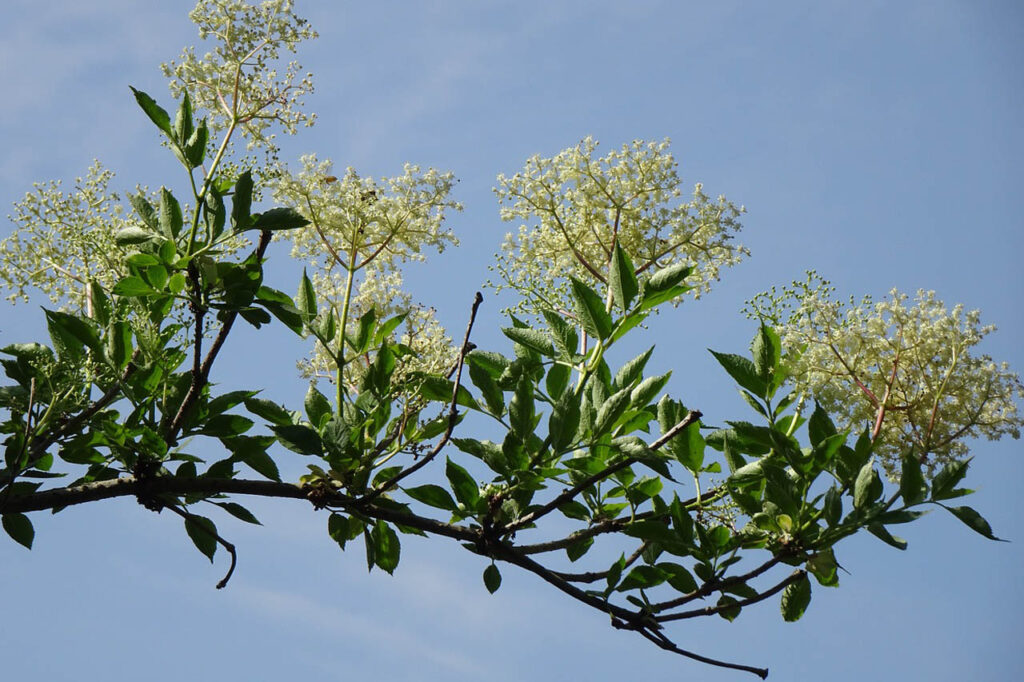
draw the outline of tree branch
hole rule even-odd
[[[472,306],[471,313],[465,332],[463,342],[460,348],[456,365],[452,396],[449,406],[446,430],[436,445],[421,459],[379,485],[358,501],[363,504],[369,503],[396,485],[400,481],[427,465],[443,449],[450,439],[455,425],[458,419],[457,400],[465,357],[470,344],[469,340],[478,310],[483,298],[481,292],[476,292]]]
[[[596,483],[639,461],[634,457],[627,457],[617,463],[609,466],[603,470],[588,477],[572,488],[568,489],[540,508],[505,526],[503,532],[508,534],[534,522],[575,497]],[[701,418],[702,412],[692,410],[684,418],[649,446],[650,451],[657,450],[688,426]]]

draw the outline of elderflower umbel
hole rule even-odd
[[[294,53],[299,42],[317,37],[307,21],[294,14],[292,0],[268,0],[254,7],[241,0],[200,0],[188,16],[198,26],[200,39],[213,41],[213,48],[200,59],[192,47],[185,48],[178,61],[162,64],[163,73],[171,79],[170,87],[175,97],[188,93],[195,109],[206,109],[212,137],[236,123],[241,125],[248,140],[249,148],[263,147],[273,155],[277,152],[269,126],[276,122],[286,134],[294,134],[299,125],[312,126],[315,117],[301,110],[302,97],[313,90],[312,73],[300,74],[301,68],[295,61],[281,63],[281,51]],[[283,73],[278,73],[278,63],[283,67]]]
[[[892,477],[897,472],[901,456],[911,451],[930,467],[967,456],[966,438],[984,437],[993,440],[1008,435],[1018,439],[1022,422],[1015,399],[1024,396],[1019,376],[1003,364],[973,350],[994,327],[981,324],[979,311],[966,311],[961,304],[949,309],[930,291],[919,291],[913,301],[895,289],[884,299],[875,303],[870,297],[844,304],[832,298],[835,288],[812,272],[806,280],[785,288],[780,295],[773,290],[759,295],[748,304],[748,313],[776,327],[788,352],[786,362],[796,390],[812,396],[823,408],[855,433],[867,427],[875,440],[875,449]]]
[[[331,310],[347,327],[372,307],[380,319],[404,312],[408,313],[400,341],[410,346],[418,356],[404,360],[393,380],[399,384],[410,370],[443,371],[455,358],[450,341],[430,310],[415,304],[403,290],[398,266],[403,262],[424,260],[427,248],[440,252],[459,241],[443,223],[447,210],[461,210],[461,205],[448,197],[455,181],[452,174],[406,164],[401,175],[378,179],[362,177],[349,167],[340,179],[332,174],[332,164],[309,155],[302,158],[302,169],[294,174],[282,174],[275,189],[275,199],[300,211],[311,223],[305,227],[288,233],[293,242],[292,256],[310,265],[322,315]],[[331,353],[318,343],[309,361],[301,366],[305,375],[336,379],[337,368]],[[345,363],[345,385],[357,384],[366,363]],[[334,345],[340,344],[341,324]]]
[[[668,151],[669,143],[635,141],[596,159],[597,142],[589,138],[549,159],[535,156],[528,160],[524,169],[510,178],[499,174],[495,191],[502,205],[501,218],[506,221],[523,220],[517,234],[508,233],[494,269],[503,281],[492,285],[495,289],[514,288],[526,298],[515,309],[533,313],[542,308],[566,309],[566,279],[569,274],[604,285],[607,280],[608,267],[616,242],[629,254],[639,274],[649,273],[677,262],[692,264],[695,297],[708,290],[722,268],[736,264],[748,251],[732,240],[741,227],[738,219],[744,210],[721,197],[712,201],[697,184],[690,201],[683,201],[676,161]]]
[[[108,189],[114,173],[95,161],[84,177],[75,178],[74,191],[64,192],[59,181],[35,184],[33,191],[14,204],[15,214],[8,217],[19,227],[0,243],[0,281],[11,292],[8,301],[28,300],[28,289],[38,289],[53,302],[72,309],[86,310],[87,283],[93,280],[108,290],[127,272],[124,262],[125,251],[115,243],[114,235],[132,222],[116,194]]]

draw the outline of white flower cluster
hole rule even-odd
[[[523,171],[509,177],[500,174],[495,192],[502,204],[501,216],[504,221],[524,220],[517,234],[508,233],[494,268],[503,281],[492,285],[495,289],[513,288],[526,298],[516,309],[535,312],[538,308],[566,309],[566,276],[571,275],[605,285],[609,265],[616,243],[629,254],[639,274],[687,261],[695,268],[690,283],[695,283],[694,295],[706,292],[722,268],[737,263],[748,251],[732,240],[741,227],[738,218],[745,211],[722,197],[711,200],[697,184],[690,201],[682,201],[681,181],[667,140],[658,143],[635,141],[596,159],[597,142],[589,138],[549,159],[535,156],[528,160]]]
[[[397,263],[424,259],[423,250],[428,248],[443,252],[448,245],[458,245],[458,240],[443,224],[446,210],[461,210],[461,205],[448,197],[455,181],[453,174],[430,169],[424,172],[417,166],[405,164],[402,175],[378,179],[360,176],[350,167],[341,178],[332,175],[332,161],[319,161],[315,155],[307,155],[301,158],[302,168],[298,173],[284,175],[278,180],[274,195],[276,201],[295,208],[312,222],[306,228],[288,232],[294,243],[292,255],[300,260],[316,264],[326,271],[336,267],[356,271],[372,265],[375,269],[392,270]]]
[[[412,302],[410,295],[402,290],[402,278],[397,266],[405,262],[425,260],[424,250],[443,252],[447,246],[459,244],[453,233],[443,225],[447,210],[461,210],[461,205],[448,197],[455,181],[452,174],[406,164],[402,175],[378,179],[362,177],[349,167],[341,178],[332,175],[332,163],[309,155],[302,158],[302,168],[296,174],[282,174],[275,188],[275,200],[298,209],[310,222],[307,227],[287,233],[293,242],[292,256],[312,266],[312,276],[322,316],[332,311],[341,322],[334,345],[340,346],[342,329],[352,330],[356,320],[372,307],[379,320],[402,312],[408,313],[400,340],[416,351],[416,357],[406,359],[395,375],[394,382],[401,382],[411,370],[444,371],[455,359],[452,343],[430,310]],[[331,352],[318,343],[311,358],[301,365],[304,375],[336,379],[337,367]],[[344,384],[357,386],[367,363],[357,360],[344,365]]]
[[[406,317],[394,340],[412,349],[414,355],[401,357],[392,376],[392,385],[405,386],[413,372],[443,374],[454,365],[458,351],[435,316],[435,310],[413,301],[411,295],[402,289],[403,280],[400,271],[383,272],[371,269],[366,271],[351,300],[349,312],[349,325],[372,308],[380,321],[404,313]],[[337,367],[330,352],[318,341],[309,357],[299,362],[300,373],[307,378],[336,380]],[[323,309],[325,315],[332,309],[337,314],[339,292],[344,291],[344,279],[337,270],[330,273],[317,272],[311,277],[318,293],[333,292],[332,300]],[[373,360],[371,356],[355,357],[345,365],[343,382],[350,391],[357,392],[368,367]],[[332,341],[337,345],[340,340],[337,336]]]
[[[897,473],[901,456],[911,451],[930,467],[967,456],[966,438],[997,439],[1007,434],[1019,439],[1022,422],[1015,399],[1024,397],[1019,375],[974,349],[995,327],[981,324],[979,311],[965,311],[961,304],[949,309],[930,291],[919,291],[913,301],[895,289],[878,303],[869,297],[843,304],[833,298],[834,288],[812,272],[807,279],[782,290],[762,293],[748,304],[748,314],[776,327],[788,352],[786,364],[796,390],[813,397],[827,412],[855,433],[868,427],[875,441],[875,449],[892,477]]]
[[[198,27],[201,40],[213,39],[213,48],[200,59],[192,47],[185,48],[179,59],[162,65],[163,72],[171,81],[171,89],[176,98],[188,92],[194,108],[207,110],[212,138],[235,123],[242,124],[250,148],[263,147],[274,153],[276,149],[269,128],[276,121],[286,134],[294,134],[299,125],[311,126],[316,117],[301,110],[302,97],[313,90],[312,73],[300,74],[301,68],[295,61],[281,64],[281,50],[294,53],[299,42],[317,37],[307,21],[293,14],[293,0],[268,0],[255,7],[240,0],[200,0],[188,16]],[[278,74],[279,63],[284,73]]]
[[[0,243],[0,281],[10,292],[8,301],[28,301],[28,289],[38,289],[53,302],[70,309],[87,310],[87,283],[93,280],[108,290],[128,271],[124,263],[125,251],[115,244],[114,234],[131,223],[118,195],[108,190],[113,173],[96,161],[88,170],[85,177],[76,177],[73,192],[64,192],[59,181],[33,184],[35,189],[14,205],[15,214],[8,217],[19,227]]]

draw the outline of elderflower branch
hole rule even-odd
[[[996,439],[1006,435],[1019,439],[1022,421],[1015,399],[1024,396],[1019,376],[1005,364],[997,365],[990,357],[973,350],[993,328],[982,325],[977,311],[965,312],[962,306],[948,308],[931,292],[919,291],[913,302],[896,290],[877,303],[869,297],[843,304],[833,298],[834,288],[812,272],[807,279],[777,292],[764,292],[748,303],[747,314],[772,322],[781,337],[784,348],[802,350],[788,353],[786,361],[794,388],[807,394],[852,432],[867,428],[874,438],[874,451],[891,477],[896,475],[902,455],[913,447],[927,468],[967,457],[967,437]]]
[[[489,285],[498,290],[511,287],[525,296],[513,309],[537,315],[536,292],[541,291],[560,308],[569,308],[564,276],[568,273],[606,286],[611,256],[617,246],[623,249],[642,272],[656,264],[691,263],[697,283],[694,296],[708,290],[722,268],[737,263],[748,251],[731,240],[740,228],[738,217],[744,211],[721,197],[714,205],[697,184],[692,201],[679,202],[681,182],[667,143],[633,142],[598,159],[596,142],[589,138],[551,158],[532,157],[522,171],[511,177],[499,174],[495,191],[502,205],[501,216],[504,221],[523,220],[517,235],[508,234],[493,269],[503,282]]]

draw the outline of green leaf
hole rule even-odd
[[[183,225],[183,218],[180,205],[170,191],[161,186],[160,194],[159,215],[159,227],[162,233],[169,239],[174,240],[180,232]]]
[[[275,425],[270,427],[282,445],[293,452],[304,455],[321,455],[323,451],[323,444],[316,430],[304,425]]]
[[[816,403],[815,409],[808,422],[808,434],[810,438],[811,444],[816,446],[823,441],[831,436],[836,435],[837,431],[835,426],[831,419],[822,407]]]
[[[183,144],[191,135],[193,131],[193,119],[191,102],[187,92],[185,92],[176,114],[173,129],[174,137],[178,142]]]
[[[733,354],[719,353],[709,349],[714,356],[731,377],[742,387],[759,397],[765,396],[767,392],[767,383],[760,376],[753,362],[741,356]]]
[[[611,334],[613,327],[612,319],[605,309],[600,296],[591,288],[577,278],[570,276],[571,284],[571,291],[577,316],[581,324],[588,334],[601,340],[607,339]]]
[[[907,506],[921,503],[927,496],[927,486],[923,474],[920,460],[911,452],[902,458],[900,485],[900,494]]]
[[[576,358],[579,348],[579,338],[575,326],[563,318],[563,316],[551,310],[546,309],[541,311],[551,331],[555,346],[562,358],[571,362]]]
[[[23,513],[6,513],[2,515],[2,526],[6,533],[14,540],[25,547],[31,550],[34,539],[34,528],[29,518]]]
[[[486,567],[483,573],[483,579],[486,589],[492,594],[496,592],[500,587],[502,578],[499,570],[496,565],[492,563]]]
[[[354,339],[351,338],[346,340],[355,353],[360,354],[367,352],[373,339],[373,332],[375,331],[377,322],[376,310],[372,307],[358,319],[358,330]]]
[[[285,207],[280,207],[271,209],[263,213],[257,215],[251,225],[248,229],[275,231],[288,230],[303,227],[310,222],[294,209]]]
[[[151,286],[139,277],[135,276],[128,276],[119,280],[112,289],[112,294],[119,296],[136,297],[151,295],[157,293]]]
[[[524,374],[517,381],[515,390],[509,405],[509,420],[512,432],[525,442],[534,431],[535,421],[535,403],[533,394],[534,386],[529,377]]]
[[[758,375],[770,389],[768,393],[774,393],[774,390],[781,382],[776,379],[775,375],[778,371],[781,359],[781,342],[777,333],[762,323],[752,343],[752,353],[754,368]]]
[[[307,391],[304,402],[304,406],[308,419],[314,426],[319,427],[322,423],[325,416],[332,414],[332,407],[327,397],[317,389],[315,385],[311,383]]]
[[[446,468],[446,476],[457,500],[469,510],[475,509],[479,499],[479,489],[476,481],[465,469],[448,458]]]
[[[783,591],[781,601],[781,609],[783,617],[786,622],[795,622],[803,615],[811,599],[811,584],[805,573],[801,578],[787,586]]]
[[[699,423],[695,422],[687,426],[684,430],[669,441],[669,449],[673,456],[686,468],[696,475],[703,465],[706,443],[699,430]]]
[[[184,149],[184,153],[186,164],[191,170],[202,165],[206,154],[207,145],[209,138],[209,130],[205,117],[185,142]]]
[[[212,562],[217,548],[217,533],[215,524],[209,519],[198,515],[190,514],[185,520],[185,528],[188,535],[191,539],[196,547],[203,554]]]
[[[562,451],[574,441],[578,430],[581,416],[580,396],[569,390],[565,390],[558,399],[553,408],[548,421],[548,426],[552,447],[557,452]]]
[[[66,339],[68,335],[79,343],[102,356],[104,345],[95,327],[91,322],[68,313],[43,309],[51,335],[57,330],[60,335]]]
[[[145,241],[153,237],[153,233],[158,229],[158,219],[156,210],[148,200],[142,191],[135,194],[129,195],[129,200],[139,217],[149,229],[145,230],[137,227],[128,228],[128,230],[135,230],[142,235],[147,236],[139,241]],[[118,237],[114,239],[120,244]]]
[[[416,487],[403,489],[406,494],[413,499],[429,506],[449,511],[456,512],[459,508],[447,490],[437,485],[431,484],[427,484]]]
[[[838,577],[838,564],[836,560],[832,549],[830,549],[814,554],[807,562],[807,569],[816,579],[820,585],[830,587],[838,586],[839,582]]]
[[[612,385],[616,390],[632,386],[642,376],[643,370],[653,352],[654,346],[624,364],[617,372],[613,380]]]
[[[633,589],[644,589],[656,586],[665,581],[665,576],[656,566],[643,565],[635,567],[629,572],[615,590],[621,592]]]
[[[639,287],[635,272],[635,268],[627,253],[622,249],[620,244],[616,242],[609,273],[609,286],[612,292],[613,300],[626,312],[639,291]]]
[[[967,506],[953,507],[946,507],[943,505],[946,509],[971,529],[987,538],[992,540],[1005,542],[1006,541],[995,536],[990,525],[977,511],[972,508]]]
[[[883,485],[879,476],[878,472],[874,469],[873,462],[869,461],[861,469],[857,477],[854,488],[854,507],[858,510],[863,510],[870,504],[879,498],[883,491]]]
[[[602,403],[598,410],[593,429],[593,435],[595,438],[600,436],[612,429],[616,422],[623,414],[629,406],[631,390],[627,387],[615,393]]]
[[[492,414],[498,417],[503,415],[505,406],[503,393],[495,380],[491,374],[477,364],[470,364],[468,369],[470,378],[473,383],[481,392],[488,410]]]
[[[247,523],[258,525],[262,525],[254,515],[247,509],[238,503],[230,502],[215,502],[215,504],[223,509],[233,516]]]
[[[966,476],[970,460],[959,460],[948,463],[934,478],[932,482],[932,500],[938,500],[949,499],[962,496],[954,487]]]
[[[250,171],[246,170],[240,174],[235,183],[234,192],[232,199],[231,225],[233,230],[240,231],[248,228],[251,222],[250,218],[253,187],[254,185]]]
[[[149,95],[130,86],[137,102],[146,114],[157,127],[169,137],[173,139],[173,134],[169,114],[154,101]]]
[[[671,375],[671,371],[656,377],[649,377],[640,382],[631,392],[630,397],[630,405],[634,408],[642,408],[647,406],[653,399],[664,387],[667,383]]]
[[[258,473],[271,480],[277,481],[281,481],[281,477],[277,465],[271,456],[261,447],[249,447],[240,449],[234,451],[235,456]]]
[[[312,320],[317,315],[317,303],[316,294],[312,283],[304,269],[298,293],[295,298],[295,304],[300,313],[304,316],[307,322]]]
[[[271,424],[279,426],[288,426],[292,424],[292,416],[290,412],[280,405],[269,400],[253,397],[244,400],[244,404],[250,412],[264,419]]]
[[[688,265],[683,263],[678,263],[660,270],[650,277],[646,282],[644,298],[647,298],[647,292],[659,292],[669,290],[681,284],[685,278],[689,275],[693,268]]]
[[[887,544],[901,550],[905,550],[907,546],[906,540],[896,536],[891,535],[885,527],[879,523],[873,523],[867,526],[867,530],[872,534]]]
[[[374,559],[377,566],[391,575],[399,564],[400,556],[400,543],[397,533],[384,520],[378,520],[375,524],[371,533],[374,546]]]
[[[554,350],[552,342],[549,336],[543,332],[534,329],[526,328],[510,327],[512,328],[503,328],[502,332],[516,343],[536,352],[544,356],[550,357],[554,357]]]

